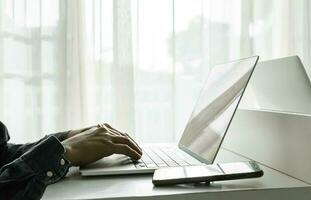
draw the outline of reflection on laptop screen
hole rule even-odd
[[[242,94],[245,89],[254,67],[258,58],[257,56],[216,66],[212,68],[206,81],[190,118],[180,141],[179,146],[184,149],[207,162],[208,163],[212,163],[222,142],[223,138],[241,98]]]

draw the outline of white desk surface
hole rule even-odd
[[[78,172],[77,168],[72,168],[65,179],[52,185],[48,186],[44,195],[43,199],[106,199],[189,199],[218,199],[216,200],[228,199],[232,200],[237,199],[244,199],[248,198],[255,199],[309,199],[311,198],[311,185],[308,184],[267,167],[261,166],[265,173],[263,177],[255,179],[236,180],[232,181],[214,182],[209,186],[205,184],[191,185],[184,185],[165,187],[154,187],[151,181],[153,175],[142,175],[110,176],[88,177],[81,177]],[[221,149],[217,157],[216,162],[224,162],[245,161],[247,159],[223,149]]]

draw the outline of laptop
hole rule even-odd
[[[142,158],[138,161],[133,161],[127,156],[115,154],[104,158],[80,169],[81,176],[115,175],[120,174],[130,174],[153,173],[155,169],[163,167],[169,167],[197,165],[212,164],[216,156],[238,106],[246,87],[258,61],[259,56],[255,56],[223,64],[217,65],[211,68],[192,113],[178,144],[146,144],[140,145],[143,150]]]

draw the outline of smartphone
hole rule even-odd
[[[219,164],[205,165],[190,166],[178,167],[158,168],[160,169],[155,170],[152,182],[156,186],[191,183],[206,182],[228,180],[243,179],[250,178],[254,178],[263,176],[264,172],[260,168],[258,164],[254,161],[249,161],[245,162],[223,163]]]

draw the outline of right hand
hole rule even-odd
[[[65,140],[62,143],[65,149],[65,158],[74,166],[84,166],[96,161],[104,157],[109,156],[113,154],[123,154],[130,157],[135,160],[139,160],[142,155],[142,151],[140,147],[124,133],[118,131],[109,126],[97,126],[99,127],[94,127],[76,135]]]

